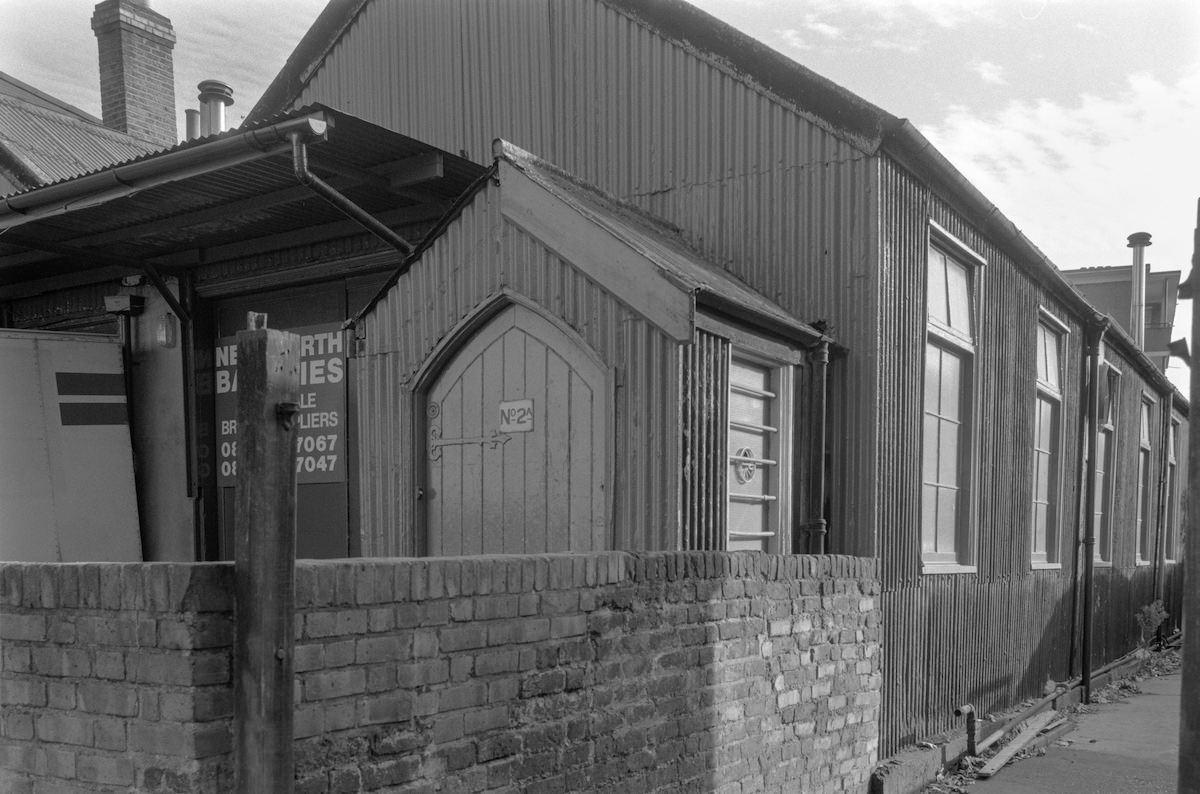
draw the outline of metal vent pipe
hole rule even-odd
[[[1137,348],[1145,350],[1145,306],[1146,272],[1144,258],[1144,249],[1151,245],[1151,234],[1144,232],[1136,232],[1128,236],[1128,247],[1133,249],[1131,280],[1131,308],[1129,330]]]
[[[232,87],[218,80],[205,80],[198,84],[200,108],[200,135],[205,137],[218,134],[225,130],[225,106],[234,104]]]

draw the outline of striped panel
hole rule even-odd
[[[725,548],[727,535],[724,502],[727,472],[724,430],[727,426],[727,409],[729,342],[721,337],[697,330],[693,343],[687,346],[682,356],[683,431],[682,442],[682,520],[685,550],[720,550]]]

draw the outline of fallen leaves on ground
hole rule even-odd
[[[1093,713],[1095,704],[1106,704],[1122,702],[1129,696],[1141,693],[1139,682],[1149,678],[1172,674],[1181,668],[1181,654],[1179,649],[1169,648],[1162,651],[1150,653],[1144,660],[1138,673],[1130,677],[1115,681],[1092,693],[1092,705],[1079,704],[1060,711],[1064,714]],[[978,780],[977,770],[1002,747],[1004,743],[998,743],[980,757],[965,756],[954,770],[940,773],[938,779],[923,789],[923,794],[968,794],[968,788]],[[1038,748],[1033,750],[1023,749],[1015,755],[1010,763],[1026,758],[1045,755],[1047,748]],[[1066,738],[1053,742],[1053,746],[1066,747],[1072,742]],[[1033,703],[1031,699],[1017,708],[1024,708]]]

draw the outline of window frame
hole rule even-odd
[[[1150,508],[1154,491],[1151,480],[1153,469],[1153,420],[1154,408],[1157,402],[1149,392],[1143,392],[1139,404],[1138,429],[1138,470],[1134,544],[1134,558],[1135,566],[1148,566],[1153,564],[1153,545],[1154,535],[1151,531],[1153,522]],[[1143,533],[1146,541],[1145,556],[1142,547]]]
[[[1169,434],[1167,448],[1167,488],[1166,523],[1164,531],[1163,554],[1165,563],[1176,564],[1182,561],[1179,526],[1182,512],[1181,498],[1182,494],[1178,478],[1180,469],[1178,444],[1179,430],[1182,426],[1182,421],[1172,414],[1169,423]]]
[[[1102,412],[1095,435],[1098,439],[1101,434],[1106,434],[1102,475],[1102,482],[1097,483],[1096,515],[1099,520],[1094,523],[1095,543],[1093,550],[1093,566],[1112,567],[1113,561],[1114,535],[1113,531],[1114,473],[1119,426],[1121,371],[1109,360],[1106,348],[1102,353],[1100,371],[1108,383],[1108,404],[1100,406]]]
[[[977,386],[977,365],[979,352],[978,327],[982,288],[981,269],[988,261],[943,227],[931,220],[928,229],[924,272],[925,304],[925,331],[923,337],[923,361],[922,394],[926,392],[930,349],[935,347],[959,357],[961,367],[961,381],[959,386],[961,414],[957,469],[959,495],[956,516],[954,560],[939,558],[925,551],[929,530],[925,525],[925,457],[927,440],[924,426],[928,413],[923,398],[922,409],[919,517],[920,558],[922,574],[977,573],[978,432],[979,396]],[[966,277],[968,335],[941,322],[929,314],[931,254],[936,250],[949,262],[960,267]]]
[[[800,464],[796,456],[798,445],[796,435],[800,427],[797,417],[799,391],[797,387],[798,366],[807,362],[805,351],[798,345],[762,335],[738,326],[731,325],[707,314],[697,313],[695,322],[698,328],[725,338],[730,343],[725,359],[727,381],[725,419],[721,431],[726,467],[733,457],[729,445],[730,421],[728,403],[733,385],[729,374],[735,359],[771,369],[772,382],[776,385],[774,414],[779,443],[774,479],[777,490],[771,522],[776,529],[765,545],[766,553],[790,553],[791,549],[797,489],[795,480]],[[727,481],[721,507],[725,512],[725,529],[724,546],[727,551],[732,537],[729,510],[731,489]]]
[[[1035,336],[1043,326],[1057,344],[1058,388],[1042,380],[1037,370],[1037,354],[1035,350],[1034,405],[1034,438],[1031,450],[1033,462],[1030,501],[1030,565],[1032,570],[1053,570],[1062,568],[1063,520],[1064,453],[1066,446],[1066,424],[1063,420],[1064,402],[1065,355],[1070,333],[1069,327],[1044,306],[1039,306]],[[1052,451],[1053,469],[1050,479],[1053,496],[1046,513],[1052,520],[1053,530],[1046,530],[1045,559],[1039,560],[1033,546],[1035,538],[1034,529],[1036,522],[1036,503],[1037,409],[1040,400],[1052,403],[1057,413],[1056,429],[1051,440],[1054,446]],[[1040,344],[1040,338],[1035,337],[1036,343]]]

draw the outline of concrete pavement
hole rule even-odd
[[[1136,682],[1142,693],[1129,695],[1125,701],[1091,706],[1089,712],[1076,715],[1079,727],[1064,737],[1069,746],[1051,745],[1044,755],[1013,761],[991,778],[974,782],[965,790],[975,794],[999,793],[1010,794],[1170,794],[1176,793],[1179,738],[1181,675],[1177,672]]]

